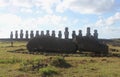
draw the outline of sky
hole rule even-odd
[[[16,30],[18,30],[18,34],[22,28],[24,32],[24,34],[26,30],[30,31],[33,30],[35,34],[36,29],[40,31],[43,30],[46,32],[46,30],[50,30],[50,32],[53,30],[55,30],[57,36],[57,33],[60,29],[63,33],[65,27],[68,27],[69,29],[70,35],[74,29],[76,32],[76,34],[78,34],[78,30],[82,30],[83,36],[87,35],[86,34],[86,28],[89,27],[91,28],[91,34],[93,34],[95,28],[96,29],[97,29],[99,34],[99,38],[104,38],[108,39],[113,38],[120,38],[120,0],[0,0],[0,38],[8,38],[10,37],[10,33],[12,30],[14,35]]]

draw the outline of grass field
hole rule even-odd
[[[97,57],[83,56],[78,54],[74,54],[74,55],[71,54],[66,57],[65,56],[65,61],[71,65],[71,67],[65,68],[64,67],[62,68],[58,67],[50,66],[51,67],[55,69],[56,69],[58,74],[50,75],[52,77],[120,77],[120,57],[102,57]],[[10,42],[0,42],[0,77],[42,77],[41,72],[31,71],[22,71],[18,69],[21,69],[21,64],[26,61],[39,60],[46,60],[51,57],[57,57],[55,56],[43,54],[34,54],[18,53],[15,51],[24,52],[29,52],[26,49],[26,42],[21,41],[19,42],[14,42],[13,47],[11,47]],[[118,52],[109,52],[111,53],[120,54],[120,47],[115,47],[111,45],[108,46],[111,48],[113,48],[118,50]],[[44,68],[43,70],[45,70]]]

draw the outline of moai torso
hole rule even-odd
[[[82,37],[82,31],[80,29],[79,32],[78,36],[81,37]]]
[[[65,39],[69,39],[69,34],[68,27],[66,27],[65,29],[64,36],[65,34]]]
[[[49,30],[46,31],[46,36],[50,36]]]
[[[26,32],[26,36],[25,34],[26,38],[27,39],[28,39],[28,35],[29,37],[28,32],[27,30]]]
[[[91,27],[87,27],[87,31],[86,35],[87,37],[91,37],[90,28]]]
[[[10,39],[13,39],[13,32],[11,30]]]
[[[18,39],[18,31],[15,31],[15,39]]]
[[[74,30],[72,33],[72,39],[76,38],[76,32]]]
[[[55,37],[55,31],[52,31],[52,37]]]
[[[20,39],[23,39],[23,30],[21,30],[20,33]]]
[[[59,30],[58,37],[59,38],[61,39],[62,37],[62,32],[60,31]]]
[[[34,38],[34,34],[33,31],[31,31],[30,36],[30,38]]]
[[[44,36],[44,31],[41,31],[41,36]]]
[[[94,34],[93,34],[95,39],[98,39],[98,34],[97,30],[94,30]]]
[[[36,35],[34,36],[39,37],[39,31],[36,31]]]

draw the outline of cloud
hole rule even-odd
[[[32,7],[32,4],[30,0],[9,0],[9,4],[12,6],[17,7],[30,8]]]
[[[120,21],[120,12],[115,13],[113,16],[111,16],[106,19],[105,19],[101,17],[100,18],[96,23],[95,25],[98,26],[108,26],[113,25],[117,22]]]
[[[6,7],[8,5],[7,0],[0,0],[0,9],[2,7]]]
[[[71,11],[80,13],[85,14],[98,14],[110,11],[112,8],[113,10],[113,6],[115,1],[113,0],[108,0],[110,1],[106,0],[99,0],[101,1],[95,0],[64,0],[60,3],[59,4],[56,8],[56,11],[59,12],[64,12],[66,10],[71,10]]]
[[[38,17],[24,18],[13,14],[9,14],[9,13],[7,14],[0,14],[0,22],[1,20],[0,25],[1,25],[0,28],[0,37],[9,37],[10,30],[11,31],[13,31],[23,29],[24,31],[26,30],[30,30],[28,31],[32,30],[36,31],[34,30],[45,30],[43,31],[48,30],[55,30],[57,33],[59,29],[60,30],[64,31],[65,26],[70,27],[72,26],[69,24],[76,24],[78,21],[78,19],[74,20],[69,20],[69,18],[65,16],[53,15],[49,14],[51,15],[47,15]],[[73,22],[75,23],[72,23]],[[8,28],[10,29],[7,29]]]
[[[112,25],[116,23],[118,21],[120,21],[120,12],[118,12],[113,16],[109,17],[105,22],[106,22],[106,25]]]
[[[22,20],[19,16],[11,14],[0,14],[0,22],[1,26],[5,26],[3,25],[7,26],[16,25],[20,24]]]
[[[40,10],[44,11],[49,14],[53,14],[54,11],[63,13],[67,10],[72,10],[70,11],[77,12],[83,14],[100,14],[106,12],[112,11],[115,10],[116,7],[117,7],[115,4],[115,0],[99,0],[101,1],[95,0],[1,0],[0,3],[0,7],[3,7],[8,6],[8,8],[11,7],[16,7],[18,10],[16,11],[20,11],[19,10],[19,8],[23,8],[32,9],[30,10],[34,11],[33,8],[37,8],[36,12],[37,11]],[[116,10],[119,9],[118,7],[117,9]]]

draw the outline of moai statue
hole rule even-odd
[[[64,36],[65,34],[65,39],[69,39],[69,34],[68,27],[66,27],[65,29]]]
[[[18,31],[15,31],[15,39],[18,39]]]
[[[59,38],[61,39],[62,37],[62,32],[60,31],[59,30],[58,37]]]
[[[94,34],[93,34],[95,39],[98,39],[98,34],[97,30],[94,30]]]
[[[28,39],[28,35],[29,37],[28,32],[27,30],[25,35],[26,37],[26,39]]]
[[[11,43],[11,47],[13,47],[13,32],[11,31],[10,37]]]
[[[55,31],[53,29],[52,33],[52,37],[55,37]]]
[[[41,36],[44,36],[44,31],[41,31]]]
[[[46,36],[50,36],[49,30],[46,31]]]
[[[23,39],[23,30],[21,30],[20,33],[20,39]]]
[[[72,33],[72,39],[76,38],[76,32],[74,30]]]
[[[10,37],[11,41],[13,38],[13,32],[11,30]]]
[[[86,36],[91,37],[90,28],[91,27],[87,27],[87,31]]]
[[[39,31],[36,31],[36,33],[35,37],[39,37]]]
[[[79,30],[79,32],[78,36],[81,37],[82,37],[82,30]]]
[[[34,34],[33,31],[31,31],[30,36],[30,38],[34,38]]]

